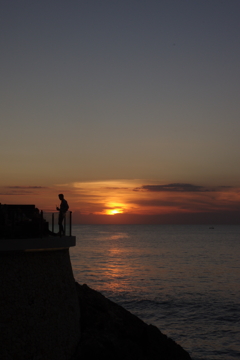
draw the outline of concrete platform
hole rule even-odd
[[[13,240],[0,241],[1,247],[8,251],[0,251],[0,319],[1,337],[0,360],[68,360],[72,358],[80,339],[80,329],[79,325],[80,313],[79,304],[70,259],[68,246],[75,241],[74,237],[69,239],[65,238],[54,239],[48,238],[43,239]]]
[[[72,247],[76,245],[76,236],[63,236],[61,237],[52,237],[24,239],[0,239],[0,252],[11,251],[45,251],[65,249]]]

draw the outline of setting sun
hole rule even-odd
[[[123,213],[122,209],[108,209],[107,211],[106,209],[106,214],[109,215],[113,215]]]

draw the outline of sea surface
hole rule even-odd
[[[81,284],[85,283],[92,288],[99,291],[107,297],[127,309],[147,323],[155,325],[165,334],[173,339],[188,351],[193,360],[227,360],[240,359],[240,226],[215,226],[211,230],[209,226],[153,225],[74,225],[73,234],[77,236],[77,246],[70,250],[71,260],[75,279]]]

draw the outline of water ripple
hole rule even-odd
[[[240,358],[239,340],[240,336],[240,268],[239,264],[240,248],[240,227],[226,227],[222,226],[216,227],[214,231],[209,231],[208,227],[200,226],[114,226],[75,226],[73,232],[77,237],[77,246],[71,250],[71,259],[75,278],[80,283],[86,283],[138,316],[146,322],[158,326],[160,330],[182,345],[191,355],[194,360],[233,360]]]

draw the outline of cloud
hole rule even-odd
[[[14,191],[10,191],[2,192],[0,194],[2,196],[12,196],[29,195],[35,193],[31,191],[23,191],[25,190],[18,191],[12,190]]]
[[[110,190],[129,190],[129,188],[127,187],[113,187],[109,186],[107,187],[103,187],[103,189]]]
[[[5,186],[5,188],[10,189],[46,189],[49,187],[35,186]]]
[[[36,186],[3,186],[1,190],[0,195],[5,196],[11,196],[15,195],[19,196],[23,195],[38,194],[34,190],[48,189],[48,187]]]
[[[155,214],[158,208],[160,214],[162,213],[166,207],[166,211],[175,211],[179,212],[184,211],[196,212],[209,211],[215,211],[220,208],[220,209],[236,211],[239,209],[239,202],[237,199],[235,202],[223,201],[218,198],[214,199],[207,197],[202,198],[196,195],[195,197],[176,197],[175,199],[171,198],[155,199],[139,199],[132,201],[133,204],[138,206],[142,210],[147,208],[150,214],[151,212],[151,207]]]
[[[134,188],[133,191],[163,192],[211,192],[226,189],[224,190],[231,188],[231,186],[222,186],[213,188],[209,188],[202,186],[192,184],[184,183],[170,183],[172,184],[158,185],[143,185],[140,187]]]
[[[3,196],[14,196],[30,194],[30,192],[0,192],[0,195]]]
[[[148,198],[150,199],[135,199],[130,202],[141,207],[162,207],[171,207],[178,206],[179,204],[179,200],[172,200],[154,199]]]

